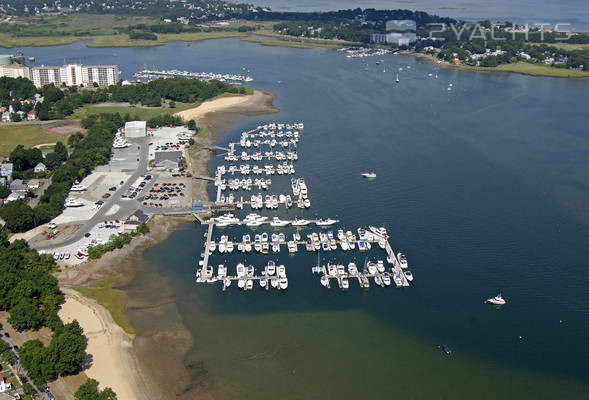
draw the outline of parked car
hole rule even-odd
[[[91,236],[92,235],[88,232],[83,235],[87,238]]]
[[[115,191],[118,189],[114,186],[112,187],[111,188],[110,186],[109,191]]]
[[[111,196],[110,193],[105,193],[102,197],[103,199],[107,199]]]

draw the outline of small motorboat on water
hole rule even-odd
[[[443,344],[438,347],[441,348],[447,355],[451,355],[452,352],[448,345]]]
[[[490,298],[486,300],[486,302],[491,304],[498,305],[504,305],[506,304],[506,300],[503,298],[501,293],[498,294],[498,295],[493,298]]]
[[[360,175],[366,178],[371,179],[372,179],[376,178],[376,174],[373,172],[368,172],[367,173],[363,173]]]

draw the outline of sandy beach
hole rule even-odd
[[[197,107],[176,113],[175,115],[182,117],[185,121],[194,120],[200,124],[205,123],[205,117],[209,117],[213,113],[218,113],[231,112],[229,113],[242,112],[245,114],[255,113],[258,108],[266,112],[268,111],[267,103],[270,98],[270,106],[274,96],[265,91],[255,90],[253,95],[240,95],[219,97],[202,103]]]
[[[194,371],[177,361],[195,344],[192,336],[184,326],[176,308],[176,299],[161,277],[143,274],[142,282],[136,284],[134,280],[139,271],[144,269],[147,262],[143,255],[147,249],[168,237],[178,227],[191,221],[193,217],[173,217],[155,216],[155,221],[149,234],[134,239],[132,243],[122,249],[105,254],[101,259],[62,269],[56,276],[66,297],[59,314],[64,323],[77,319],[88,339],[87,353],[91,355],[91,364],[84,372],[89,377],[98,380],[101,388],[110,387],[116,392],[118,400],[192,398],[191,389]],[[224,130],[245,116],[275,113],[279,111],[271,105],[276,95],[269,92],[256,90],[253,95],[222,97],[206,102],[195,108],[178,113],[185,119],[195,119],[198,125],[207,127],[206,135],[195,137],[199,151],[191,154],[191,165],[194,173],[206,169],[211,156],[201,145],[214,143]],[[132,312],[135,318],[130,318],[138,335],[128,334],[114,321],[109,311],[95,301],[83,296],[71,287],[87,287],[107,279],[116,279],[118,283],[115,287],[127,293],[126,315]],[[192,196],[196,198],[208,198],[206,181],[200,181],[192,187]],[[150,293],[157,291],[159,300],[155,303],[149,294],[145,292],[147,286]],[[207,389],[199,390],[199,398],[211,398]],[[167,323],[153,324],[154,318]],[[172,348],[168,347],[169,342],[175,344]]]
[[[87,376],[100,382],[101,389],[108,386],[115,391],[119,400],[127,400],[141,398],[141,394],[136,392],[137,388],[141,387],[140,376],[135,372],[138,368],[137,363],[130,353],[133,337],[127,334],[116,324],[107,310],[92,300],[88,299],[71,289],[63,289],[66,299],[59,312],[60,317],[65,324],[77,319],[88,340],[87,352],[91,357],[90,367],[85,370]]]

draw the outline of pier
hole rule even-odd
[[[371,283],[383,287],[393,286],[400,287],[410,286],[413,276],[407,269],[407,258],[400,253],[396,254],[391,245],[386,229],[371,226],[357,229],[358,236],[350,230],[336,229],[340,219],[305,219],[299,216],[292,220],[282,220],[276,216],[263,216],[251,213],[241,218],[231,214],[225,214],[206,220],[195,214],[201,224],[208,225],[200,267],[197,272],[197,283],[211,283],[221,282],[224,291],[236,280],[240,289],[251,290],[255,282],[268,291],[270,287],[286,289],[288,283],[283,265],[279,276],[269,273],[270,262],[257,276],[252,265],[246,268],[242,263],[237,264],[237,275],[230,275],[226,266],[222,264],[218,265],[218,273],[214,276],[214,267],[209,264],[210,257],[217,253],[222,255],[254,253],[269,255],[286,249],[292,257],[302,248],[308,252],[336,254],[340,251],[350,253],[357,251],[366,254],[372,250],[381,250],[383,258],[375,263],[367,261],[361,270],[353,263],[348,263],[348,270],[344,265],[333,263],[313,266],[312,272],[319,275],[323,286],[331,289],[333,280],[341,290],[349,289],[350,281],[355,279],[361,288],[368,288]],[[223,192],[228,189],[233,191],[250,190],[256,186],[261,190],[269,190],[272,183],[267,177],[251,178],[232,178],[224,179],[224,175],[277,175],[277,180],[282,175],[290,176],[294,174],[294,162],[299,159],[295,150],[300,136],[299,131],[304,128],[302,123],[288,124],[271,123],[242,133],[239,142],[230,142],[227,148],[209,145],[210,149],[227,151],[225,158],[228,164],[218,166],[214,177],[197,174],[194,178],[214,182],[216,189],[215,201],[208,205],[209,211],[240,210],[247,204],[254,210],[263,209],[272,212],[282,204],[287,208],[298,207],[302,216],[311,205],[307,185],[302,177],[289,177],[292,193],[280,194],[258,193],[244,197],[230,193],[226,196]],[[230,229],[237,226],[273,228],[268,232],[249,232],[234,240],[224,233],[217,242],[213,237],[214,226]],[[310,232],[303,237],[301,232],[311,225],[319,228],[320,232]],[[296,228],[289,236],[280,232],[281,228],[289,229]],[[278,163],[255,164],[259,161],[277,159]],[[261,151],[265,145],[270,151]]]

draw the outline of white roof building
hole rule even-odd
[[[125,124],[125,137],[129,138],[138,137],[145,137],[147,132],[146,125],[146,121],[130,121]]]

